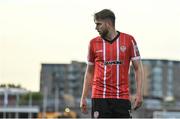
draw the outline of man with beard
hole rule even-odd
[[[142,104],[143,99],[142,90],[142,81],[144,77],[142,63],[137,45],[135,39],[131,35],[117,31],[115,28],[115,16],[113,12],[109,9],[105,9],[94,14],[94,21],[96,25],[96,29],[100,35],[92,39],[89,44],[88,61],[87,67],[84,79],[84,82],[80,106],[83,113],[87,112],[87,100],[88,93],[90,88],[92,88],[92,107],[91,114],[92,118],[131,118],[131,109],[137,110]],[[137,86],[135,100],[134,98],[133,108],[131,108],[129,82],[128,72],[129,70],[130,63],[131,61],[135,70],[135,77]]]

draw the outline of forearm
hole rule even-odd
[[[136,94],[138,95],[142,95],[143,91],[143,87],[144,73],[142,63],[141,61],[136,61],[138,62],[134,62],[135,73],[136,85],[137,89],[136,87]]]
[[[142,95],[143,91],[143,85],[142,87],[143,79],[143,72],[142,68],[138,68],[140,69],[136,70],[136,77],[135,75],[137,89],[136,90],[136,94],[138,95]]]
[[[88,96],[89,90],[91,86],[91,82],[93,78],[94,72],[94,66],[87,66],[87,68],[84,79],[83,89],[82,94],[82,98],[86,98]]]
[[[88,96],[89,90],[91,86],[91,84],[92,76],[86,75],[84,79],[83,90],[82,94],[82,98],[86,98]]]

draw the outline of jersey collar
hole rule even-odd
[[[116,39],[120,36],[120,32],[118,31],[116,32],[119,33],[115,36],[117,37],[115,37],[110,41],[102,37],[102,39],[112,44],[115,40],[116,42]]]

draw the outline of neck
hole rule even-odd
[[[115,29],[111,29],[111,31],[110,29],[108,33],[105,37],[106,39],[110,41],[112,41],[118,34],[116,30]]]

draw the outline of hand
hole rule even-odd
[[[87,114],[88,113],[87,108],[87,102],[85,98],[82,98],[80,104],[80,106],[82,113]]]
[[[134,100],[133,109],[134,110],[136,110],[141,107],[141,106],[143,102],[143,97],[140,95],[136,95]]]

